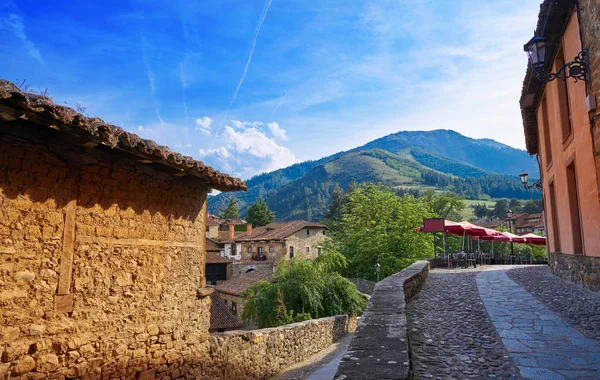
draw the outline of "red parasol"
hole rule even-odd
[[[540,245],[546,245],[547,240],[545,239],[547,238],[530,233],[527,234],[520,237],[525,238],[525,242],[529,244]]]

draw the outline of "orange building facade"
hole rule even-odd
[[[528,153],[537,155],[540,168],[547,231],[549,264],[554,274],[596,290],[600,290],[600,201],[599,194],[600,172],[600,133],[596,130],[600,127],[595,100],[600,88],[599,77],[600,63],[598,46],[585,45],[585,35],[594,36],[600,29],[593,16],[600,15],[600,3],[589,1],[583,13],[583,4],[567,0],[553,1],[547,0],[542,3],[536,33],[547,40],[544,71],[556,73],[565,62],[571,61],[585,48],[589,50],[590,82],[559,78],[546,82],[538,79],[530,64],[527,70],[520,102]]]

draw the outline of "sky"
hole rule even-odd
[[[523,150],[524,138],[518,102],[527,61],[522,45],[530,39],[537,22],[540,0],[178,0],[114,0],[69,2],[53,0],[4,0],[0,6],[0,78],[29,85],[30,91],[47,92],[56,104],[65,104],[202,161],[219,170],[244,178],[356,147],[383,136],[402,130],[451,129],[473,138],[490,138]]]

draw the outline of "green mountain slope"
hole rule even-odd
[[[370,182],[379,182],[401,191],[414,191],[426,189],[451,190],[471,199],[477,199],[484,194],[493,197],[539,198],[539,192],[528,191],[522,188],[517,175],[523,167],[533,177],[538,177],[535,161],[526,152],[509,147],[489,139],[471,139],[452,131],[439,130],[428,132],[401,132],[376,140],[358,148],[313,161],[308,161],[269,173],[258,175],[247,181],[249,191],[221,194],[209,198],[208,205],[210,212],[217,213],[226,207],[229,196],[234,195],[240,202],[240,213],[244,216],[248,206],[258,199],[264,199],[280,221],[298,219],[320,220],[331,198],[333,190],[336,184],[346,189],[354,179],[357,183]],[[511,176],[497,174],[510,172]]]

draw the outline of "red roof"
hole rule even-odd
[[[282,240],[291,235],[304,228],[322,228],[327,229],[328,227],[323,224],[301,220],[287,222],[273,223],[263,226],[254,228],[251,235],[245,233],[235,237],[235,241],[259,241]]]
[[[218,171],[200,161],[170,150],[168,147],[159,145],[154,141],[143,139],[116,126],[109,124],[98,118],[87,117],[68,107],[54,104],[49,97],[21,92],[13,83],[0,78],[0,99],[1,119],[8,120],[26,120],[26,123],[13,123],[12,128],[25,129],[33,125],[44,128],[60,131],[68,135],[73,136],[92,147],[99,146],[116,150],[123,152],[145,163],[158,163],[176,170],[175,175],[182,176],[188,175],[202,179],[212,188],[223,191],[243,190],[247,189],[245,182]]]
[[[233,263],[235,260],[220,256],[219,252],[207,251],[206,254],[206,258],[205,263],[207,264],[228,263]]]
[[[219,298],[213,294],[211,295],[210,320],[210,330],[222,330],[237,329],[242,327],[242,323],[241,319],[230,310],[225,301]]]
[[[271,267],[266,269],[258,269],[242,275],[234,277],[230,280],[219,283],[219,285],[215,286],[215,290],[222,293],[238,296],[247,289],[252,287],[260,281],[273,281],[273,271]]]

